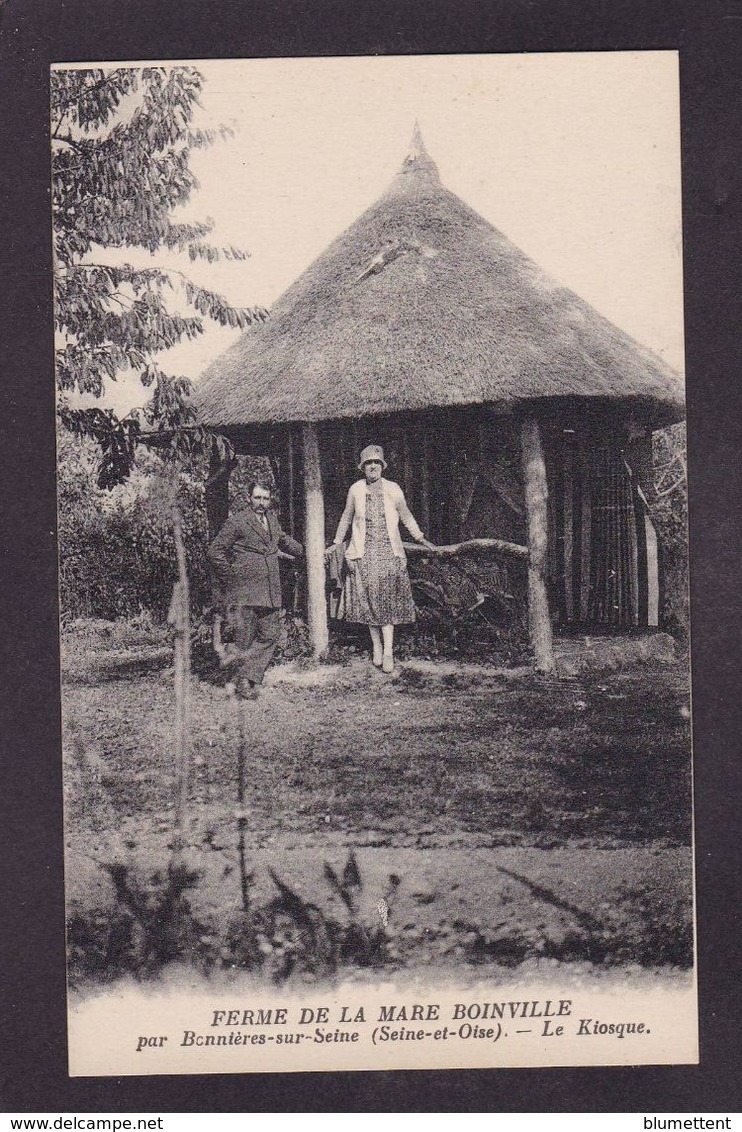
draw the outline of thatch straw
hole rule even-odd
[[[207,369],[195,392],[196,406],[204,423],[214,426],[287,421],[315,421],[481,403],[508,404],[552,397],[600,398],[631,403],[654,426],[682,417],[683,395],[679,375],[570,291],[554,282],[504,236],[441,184],[438,171],[416,132],[410,154],[386,193],[325,251],[277,301],[267,321],[250,330]]]

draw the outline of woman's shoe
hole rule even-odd
[[[387,674],[393,672],[394,666],[394,657],[388,654],[384,654],[381,666],[383,672]]]

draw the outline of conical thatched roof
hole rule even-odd
[[[207,369],[194,394],[203,422],[213,426],[289,421],[313,421],[490,402],[504,404],[554,397],[600,398],[630,402],[654,427],[682,417],[683,391],[676,373],[570,291],[552,281],[508,239],[443,186],[416,127],[409,155],[387,191],[302,274],[275,304],[266,322],[248,331]]]

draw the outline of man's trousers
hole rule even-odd
[[[242,680],[258,684],[262,683],[265,672],[276,650],[279,641],[281,628],[280,610],[273,608],[239,606],[231,610],[231,619],[233,626],[236,645],[240,652],[239,667],[239,674]]]

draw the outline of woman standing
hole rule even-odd
[[[351,538],[345,555],[348,571],[345,586],[345,620],[368,625],[371,638],[373,663],[387,673],[393,672],[394,626],[415,621],[415,608],[399,528],[400,519],[416,541],[434,550],[433,544],[426,539],[408,508],[402,489],[382,475],[387,466],[381,445],[370,445],[362,450],[358,467],[365,478],[351,485],[335,537],[333,547],[342,543],[350,526]]]

